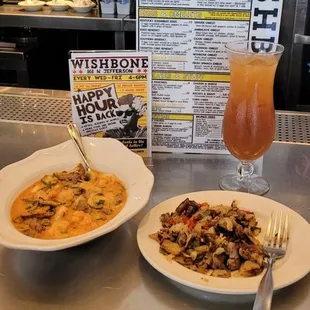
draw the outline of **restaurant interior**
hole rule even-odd
[[[189,310],[310,310],[310,305],[310,153],[310,5],[304,0],[90,0],[0,0],[0,310],[115,310]],[[260,32],[259,23],[266,25],[270,17],[273,21]],[[274,31],[276,35],[269,40],[261,37]]]

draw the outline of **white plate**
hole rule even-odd
[[[45,4],[45,2],[44,1],[40,1],[29,3],[25,1],[20,1],[22,2],[18,2],[18,5],[22,7],[25,11],[33,12],[35,11],[39,11]]]
[[[62,3],[55,3],[51,1],[47,2],[46,1],[46,5],[48,5],[52,10],[57,11],[64,11],[68,9],[69,7],[69,2],[65,1]]]
[[[8,166],[0,171],[0,186],[1,190],[0,201],[0,244],[9,248],[46,251],[52,251],[72,247],[86,242],[108,233],[114,230],[131,218],[137,213],[147,204],[154,181],[154,176],[145,165],[141,157],[131,151],[118,141],[114,139],[104,138],[83,138],[85,149],[93,166],[98,170],[106,172],[111,172],[118,176],[126,185],[128,197],[125,205],[121,212],[109,222],[98,228],[84,234],[69,238],[53,240],[45,240],[32,238],[25,235],[16,230],[10,219],[10,211],[13,201],[20,192],[46,174],[58,171],[68,170],[73,168],[81,161],[78,152],[73,144],[71,140],[50,148],[40,150],[23,160]]]
[[[74,10],[79,13],[87,13],[91,11],[95,5],[93,2],[91,5],[87,6],[79,6],[79,5],[74,3],[70,3],[70,7]]]
[[[303,278],[310,270],[310,247],[305,244],[305,240],[310,240],[310,226],[307,221],[295,212],[287,207],[275,201],[259,196],[236,192],[218,191],[205,191],[186,194],[172,198],[161,203],[152,209],[141,222],[138,229],[137,236],[138,245],[142,254],[149,263],[156,269],[165,276],[186,286],[203,291],[224,294],[230,294],[244,295],[256,293],[258,286],[263,274],[255,277],[247,278],[230,278],[226,279],[206,276],[190,270],[173,261],[168,261],[163,255],[159,253],[159,246],[157,242],[149,237],[149,234],[157,232],[161,227],[159,218],[161,214],[175,211],[176,207],[187,197],[198,202],[202,202],[206,201],[212,205],[223,204],[230,205],[233,200],[238,200],[238,208],[254,211],[258,219],[259,224],[263,229],[259,239],[263,238],[264,233],[268,219],[272,211],[282,211],[288,213],[290,218],[290,237],[289,244],[286,256],[282,259],[276,262],[273,273],[274,277],[274,286],[276,290],[289,285]]]

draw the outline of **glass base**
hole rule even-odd
[[[251,177],[249,182],[239,182],[238,180],[238,176],[236,175],[230,174],[232,175],[227,175],[221,178],[219,182],[219,187],[224,190],[234,191],[245,192],[258,195],[263,195],[267,193],[269,191],[270,187],[269,183],[264,179],[261,177],[254,174]]]

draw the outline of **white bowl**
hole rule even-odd
[[[75,3],[70,3],[70,7],[75,11],[79,13],[87,13],[91,11],[95,6],[95,3],[90,4],[92,5],[86,6],[81,6]]]
[[[55,3],[51,1],[50,2],[46,2],[46,6],[47,4],[52,10],[57,11],[64,11],[68,9],[69,8],[69,4],[68,1],[64,1],[63,3]]]
[[[31,12],[38,11],[45,5],[45,3],[44,1],[40,1],[29,3],[25,1],[20,1],[22,2],[18,2],[18,5],[22,7],[25,11]]]
[[[10,211],[12,203],[19,193],[24,189],[46,174],[58,171],[71,169],[81,161],[78,152],[73,144],[71,140],[50,148],[37,151],[29,157],[23,160],[10,165],[4,168],[0,172],[0,186],[1,190],[0,201],[0,244],[9,248],[29,250],[47,251],[51,251],[63,249],[75,246],[89,241],[108,233],[114,230],[127,221],[140,211],[147,204],[154,182],[154,176],[145,165],[141,157],[128,149],[120,142],[114,139],[104,138],[83,138],[84,145],[87,153],[92,164],[97,170],[114,173],[125,183],[128,196],[126,204],[120,213],[110,221],[97,229],[91,231],[71,238],[50,240],[37,239],[29,237],[19,232],[13,225],[10,218]]]

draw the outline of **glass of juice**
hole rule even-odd
[[[272,144],[275,132],[275,113],[273,99],[273,89],[275,73],[281,56],[284,50],[283,45],[262,41],[239,41],[226,44],[226,48],[230,67],[230,89],[229,98],[227,103],[223,121],[223,136],[224,142],[230,153],[240,161],[238,165],[236,174],[222,177],[219,183],[220,188],[225,190],[242,191],[260,195],[264,195],[270,188],[269,183],[261,177],[254,174],[254,169],[253,162],[264,154]]]

